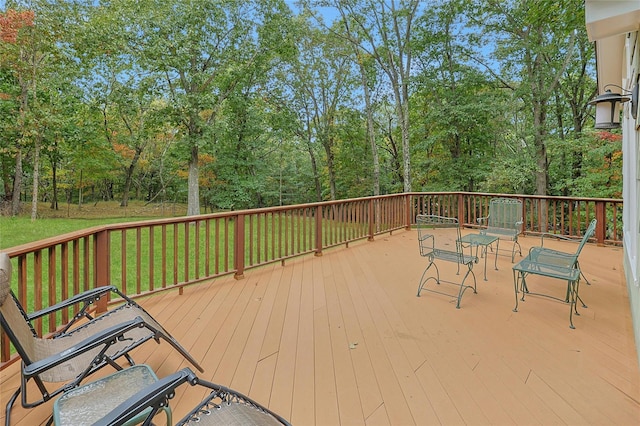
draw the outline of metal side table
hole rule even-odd
[[[479,247],[483,247],[481,253],[484,257],[484,280],[487,281],[486,268],[487,256],[488,258],[487,248],[494,243],[496,243],[495,253],[496,252],[494,264],[495,269],[497,270],[497,260],[499,245],[499,237],[490,235],[476,234],[468,234],[461,237],[458,241],[464,247],[476,248],[476,258],[477,256],[477,252]]]

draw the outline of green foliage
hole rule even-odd
[[[621,191],[619,142],[585,131],[591,124],[589,101],[595,92],[594,52],[585,31],[581,0],[507,2],[459,0],[385,2],[381,0],[316,0],[300,2],[295,15],[284,0],[118,0],[90,1],[40,0],[7,3],[20,10],[35,9],[35,26],[21,29],[18,39],[24,46],[0,41],[0,195],[12,196],[19,149],[23,157],[21,198],[28,199],[32,192],[36,140],[41,151],[40,199],[75,202],[126,196],[151,201],[191,201],[194,169],[200,199],[208,209],[247,208],[371,195],[376,185],[373,144],[379,161],[379,186],[382,194],[412,188],[418,190],[454,190],[535,193],[541,177],[547,177],[546,191],[553,195],[618,197]],[[410,37],[390,36],[394,21],[412,22]],[[333,23],[318,19],[321,6],[332,5],[339,15]],[[373,143],[367,137],[367,112],[374,119]],[[31,60],[17,56],[22,48],[32,54]],[[365,110],[364,87],[369,91],[369,111]],[[409,117],[403,121],[400,106],[408,108]],[[412,65],[407,70],[393,68],[401,63]],[[405,172],[410,170],[410,183],[405,186]]]
[[[622,174],[622,155],[620,138],[613,134],[606,132],[597,133],[590,132],[577,139],[567,139],[549,144],[549,156],[552,160],[550,167],[553,176],[552,195],[569,195],[579,197],[621,198]],[[572,167],[567,167],[568,163]]]

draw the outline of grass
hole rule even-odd
[[[41,203],[38,207],[38,218],[33,222],[30,217],[30,204],[25,203],[22,208],[23,214],[14,217],[0,216],[0,251],[5,249],[91,227],[107,224],[136,221],[164,217],[170,217],[186,214],[186,205],[147,205],[141,201],[131,201],[128,207],[124,208],[120,207],[119,202],[111,201],[92,204],[69,206],[59,210],[51,210],[48,203]],[[30,313],[39,308],[34,305],[34,286],[30,284],[27,288],[27,309]],[[46,286],[40,290],[43,300],[47,304],[49,290]],[[42,265],[42,269],[46,275],[48,265],[48,257],[44,256]],[[44,331],[48,329],[49,318],[45,316],[42,320],[42,327]],[[13,287],[16,292],[17,275],[13,274]],[[57,271],[56,282],[61,283],[61,271]],[[56,294],[57,300],[61,300],[61,294]],[[60,312],[56,321],[60,323]],[[57,287],[56,292],[60,293],[61,289]]]
[[[51,210],[48,203],[41,203],[38,207],[38,217],[34,222],[30,218],[30,203],[23,206],[23,214],[15,217],[0,216],[0,250],[59,235],[104,224],[126,222],[182,215],[186,214],[186,205],[147,205],[141,201],[131,201],[128,207],[122,208],[117,200],[93,204],[68,206],[59,210]]]

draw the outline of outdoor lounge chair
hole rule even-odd
[[[285,419],[247,397],[229,388],[200,379],[187,367],[178,372],[159,380],[143,389],[116,407],[108,414],[93,425],[96,426],[113,426],[122,425],[135,418],[145,411],[151,409],[142,425],[151,425],[155,415],[169,405],[169,400],[175,396],[176,388],[185,383],[195,386],[201,386],[210,390],[209,394],[200,402],[183,418],[174,425],[187,425],[191,424],[206,425],[290,425]]]
[[[6,404],[6,425],[10,425],[10,411],[20,392],[23,407],[32,408],[80,384],[86,377],[108,364],[118,370],[123,369],[115,360],[124,356],[133,365],[133,361],[128,354],[132,349],[151,339],[159,343],[161,339],[166,341],[202,373],[202,368],[174,338],[140,306],[112,286],[106,286],[87,291],[55,305],[28,315],[11,290],[11,263],[7,253],[0,253],[0,323],[21,358],[21,385]],[[80,308],[72,320],[50,338],[38,337],[31,321],[77,304]],[[123,299],[123,304],[94,318],[89,308],[95,301],[113,292]],[[30,401],[27,395],[27,383],[34,381],[41,395]]]

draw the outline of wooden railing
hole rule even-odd
[[[2,250],[12,258],[14,269],[12,288],[28,312],[37,311],[93,287],[112,284],[133,298],[169,289],[181,290],[183,286],[230,274],[240,279],[247,269],[312,253],[319,256],[325,249],[364,239],[373,239],[378,235],[413,226],[416,215],[425,213],[456,217],[466,227],[478,227],[478,218],[487,215],[489,200],[499,195],[523,200],[524,233],[533,234],[547,231],[580,238],[591,219],[598,218],[596,241],[600,244],[622,244],[622,200],[531,196],[452,192],[448,193],[410,193],[318,203],[108,225],[100,226]],[[76,313],[71,309],[36,321],[34,327],[38,335],[48,335]],[[1,331],[0,369],[10,361],[12,352],[7,336]],[[107,309],[106,301],[96,309]]]

